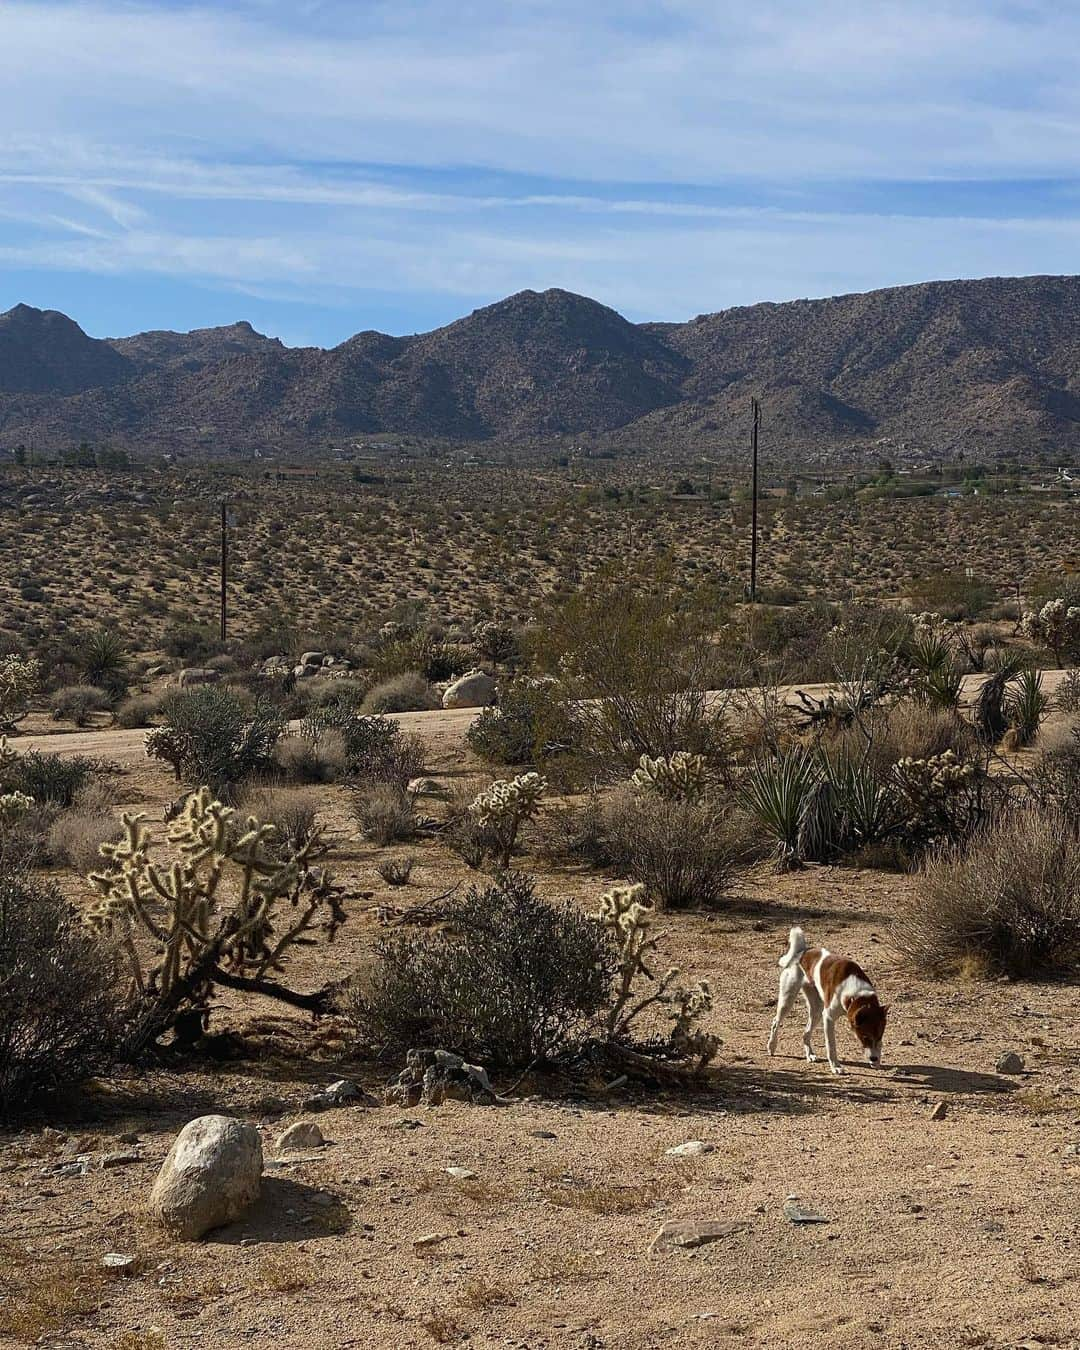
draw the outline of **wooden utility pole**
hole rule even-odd
[[[755,396],[751,401],[752,424],[751,433],[752,459],[752,507],[751,532],[750,600],[752,604],[756,601],[758,540],[758,435],[760,420],[760,404]]]

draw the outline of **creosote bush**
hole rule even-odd
[[[10,1115],[28,1104],[35,1095],[58,1087],[68,1087],[108,1065],[121,1021],[116,966],[109,949],[82,926],[61,894],[54,887],[39,885],[17,871],[0,866],[0,1116]]]
[[[474,887],[450,908],[445,932],[395,935],[379,942],[370,965],[356,978],[347,1007],[363,1039],[373,1047],[400,1052],[416,1047],[439,1046],[491,1066],[515,1068],[557,1060],[595,1030],[615,973],[615,951],[600,924],[570,907],[555,907],[536,896],[531,880],[519,874],[505,874],[485,888]]]
[[[368,692],[363,701],[363,713],[373,715],[381,715],[413,711],[430,711],[440,706],[439,700],[431,687],[421,674],[410,672],[405,672],[377,684]]]
[[[892,927],[897,948],[921,968],[949,973],[968,971],[1016,977],[1073,972],[1080,960],[1080,844],[1075,817],[1070,821],[1055,811],[1031,809],[1013,811],[976,836],[966,847],[952,846],[929,858],[917,879],[915,894],[902,904]]]
[[[87,725],[92,714],[109,711],[111,707],[109,695],[102,689],[92,686],[77,685],[62,687],[52,695],[49,701],[50,712],[54,721],[69,721],[80,727]]]
[[[541,763],[575,749],[580,739],[580,726],[574,711],[565,702],[556,683],[550,680],[519,680],[499,692],[499,706],[485,708],[466,732],[467,743],[478,756],[493,763],[511,765]]]
[[[257,701],[253,704],[229,690],[212,685],[169,695],[162,707],[164,724],[146,733],[146,754],[172,765],[177,780],[206,785],[219,794],[246,780],[270,770],[276,746],[285,729],[278,710]]]
[[[413,797],[396,783],[388,782],[355,785],[351,795],[353,813],[365,836],[380,847],[414,838],[419,828]]]

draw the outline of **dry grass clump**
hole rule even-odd
[[[376,783],[355,788],[352,794],[353,813],[365,836],[380,847],[414,838],[418,830],[418,822],[412,797],[395,783]]]
[[[76,685],[64,687],[55,691],[48,702],[53,721],[68,721],[80,728],[88,724],[93,714],[110,711],[111,704],[109,696],[103,689],[88,685]]]
[[[260,822],[274,825],[276,832],[274,842],[275,850],[290,853],[298,852],[318,834],[319,799],[314,792],[301,789],[261,788],[246,791],[237,806],[241,817],[253,816]]]
[[[968,847],[950,847],[931,858],[919,873],[914,894],[901,907],[893,923],[894,942],[906,957],[929,970],[953,973],[963,969],[1016,977],[1072,972],[1080,959],[1080,843],[1075,824],[1054,811],[1030,810],[1010,812],[975,838]]]
[[[30,1253],[13,1244],[4,1244],[0,1249],[0,1334],[22,1344],[35,1344],[93,1312],[102,1300],[107,1281],[104,1270],[90,1262]]]
[[[83,809],[75,808],[61,814],[51,823],[46,838],[47,855],[57,862],[67,865],[83,877],[101,863],[100,848],[102,844],[116,839],[120,832],[120,824],[110,811],[89,806]]]
[[[418,673],[406,672],[376,684],[367,694],[363,701],[362,712],[366,715],[379,715],[415,711],[429,711],[441,706],[438,698],[426,680]]]
[[[968,760],[978,751],[978,741],[973,727],[954,710],[936,708],[904,699],[890,708],[874,711],[866,721],[870,736],[869,746],[864,731],[858,726],[849,727],[839,738],[839,747],[850,759],[861,760],[864,753],[870,766],[879,778],[885,778],[896,763],[903,759],[928,760],[952,750],[962,763]]]

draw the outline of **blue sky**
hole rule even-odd
[[[425,330],[518,289],[559,286],[592,295],[634,319],[678,319],[737,304],[831,294],[939,277],[1075,272],[1080,254],[1080,5],[996,0],[585,0],[237,0],[233,3],[0,0],[0,311],[19,301],[65,310],[96,336],[247,320],[289,343],[331,345],[366,327],[398,333]]]

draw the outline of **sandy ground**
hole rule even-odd
[[[195,1061],[99,1084],[49,1124],[63,1132],[57,1139],[34,1128],[0,1137],[0,1240],[31,1256],[34,1281],[55,1267],[61,1280],[94,1277],[106,1252],[137,1255],[136,1273],[104,1283],[83,1312],[44,1334],[41,1345],[112,1347],[409,1347],[441,1344],[591,1350],[679,1346],[1080,1347],[1080,990],[1075,984],[937,983],[903,967],[889,945],[890,915],[909,877],[815,867],[799,875],[755,874],[719,913],[666,915],[660,925],[662,956],[713,982],[722,1053],[693,1096],[526,1080],[508,1107],[447,1106],[434,1110],[366,1106],[331,1110],[318,1117],[330,1145],[317,1153],[279,1160],[273,1142],[315,1087],[348,1075],[376,1094],[394,1067],[351,1062],[346,1046],[320,1042],[309,1021],[266,1006],[224,1006],[218,1017],[265,1048],[241,1063]],[[842,1032],[845,1077],[802,1062],[798,1016],[786,1023],[776,1059],[763,1050],[787,928],[798,920],[817,939],[864,962],[891,1008],[885,1067],[876,1072],[854,1060],[854,1042]],[[245,1220],[199,1244],[176,1246],[153,1229],[142,1212],[151,1182],[179,1126],[208,1110],[235,1113],[261,1126],[268,1165],[264,1197]],[[339,870],[378,902],[414,905],[469,874],[434,841],[407,849],[417,860],[412,886],[390,891],[372,871],[376,850],[345,836]],[[174,792],[167,776],[141,758],[141,733],[97,732],[63,736],[62,748],[125,762],[124,800],[153,811]],[[368,902],[358,901],[331,954],[306,957],[310,983],[353,969],[381,930]],[[699,1249],[649,1252],[659,1225],[672,1218],[728,1219],[741,1227]],[[455,770],[468,713],[419,715],[437,773]],[[543,894],[593,903],[606,880],[536,868]],[[828,1222],[796,1227],[782,1209],[793,1193]],[[714,1146],[704,1157],[677,1161],[664,1150],[692,1139]],[[1024,1057],[1023,1074],[999,1075],[994,1066],[1007,1049]],[[342,797],[326,789],[329,823],[347,829]],[[90,1157],[85,1175],[61,1170],[76,1155]],[[105,1155],[120,1152],[134,1159],[103,1169]],[[455,1181],[446,1168],[470,1168],[476,1178]]]

